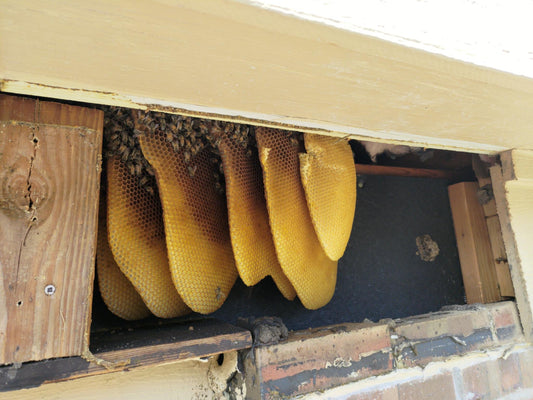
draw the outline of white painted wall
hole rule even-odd
[[[351,31],[364,34],[475,64],[533,78],[533,0],[378,0],[372,1],[350,0],[249,0],[251,4]]]

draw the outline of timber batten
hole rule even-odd
[[[4,317],[0,319],[0,364],[40,360],[45,358],[78,355],[86,348],[85,335],[88,330],[92,298],[92,283],[94,272],[96,225],[99,186],[103,112],[96,110],[0,94],[0,241],[3,247],[0,256],[1,273],[0,286],[0,312]]]

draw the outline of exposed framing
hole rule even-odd
[[[124,1],[85,3],[77,0],[63,5],[61,12],[44,10],[39,2],[5,2],[0,19],[0,91],[68,100],[150,109],[356,138],[481,153],[496,153],[514,149],[522,149],[502,154],[503,170],[493,169],[492,174],[500,219],[508,253],[521,321],[528,341],[533,339],[533,316],[530,298],[533,288],[533,254],[531,228],[533,224],[533,155],[533,136],[529,133],[533,122],[533,80],[467,64],[361,35],[286,16],[229,0],[197,2],[189,1],[143,5],[134,9]]]

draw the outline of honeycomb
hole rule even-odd
[[[350,236],[355,212],[356,198],[356,172],[351,148],[347,140],[319,135],[304,134],[304,140],[306,153],[300,154],[300,173],[312,222],[322,247],[329,258],[336,261],[343,255]]]
[[[97,241],[97,264],[96,264],[98,279],[98,283],[101,295],[104,302],[110,311],[121,318],[128,320],[136,320],[148,317],[150,312],[133,286],[120,270],[113,257],[113,255],[107,241],[107,222],[105,195],[102,195],[100,200],[98,232]]]
[[[323,250],[313,226],[300,176],[299,145],[295,143],[290,133],[279,130],[264,128],[256,128],[256,139],[263,172],[264,185],[270,224],[278,259],[283,270],[295,289],[298,296],[305,307],[309,309],[317,309],[327,304],[333,295],[336,283],[337,269],[337,262],[330,259]]]
[[[123,161],[117,156],[107,159],[107,187],[108,241],[115,260],[121,271],[133,285],[150,311],[158,317],[169,318],[184,315],[190,312],[178,294],[173,284],[169,268],[165,243],[165,236],[161,213],[161,205],[157,195],[152,195],[139,185],[137,178],[131,174]]]
[[[213,154],[206,148],[201,149],[195,156],[193,162],[186,162],[184,149],[175,150],[162,131],[147,129],[139,138],[143,154],[154,169],[164,212],[163,215],[170,268],[175,286],[186,304],[194,311],[205,314],[213,312],[221,306],[227,297],[238,275],[233,255],[228,225],[227,207],[224,194],[216,189],[216,175],[218,168],[210,160]]]
[[[277,258],[269,224],[267,207],[264,195],[263,180],[261,166],[256,152],[252,151],[251,146],[246,146],[246,140],[242,141],[238,136],[222,132],[216,136],[220,138],[218,146],[222,160],[226,186],[226,191],[230,233],[232,246],[236,264],[240,277],[246,285],[253,286],[267,276],[271,276],[284,297],[290,300],[295,299],[296,293],[292,285],[282,270]]]

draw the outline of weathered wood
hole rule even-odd
[[[496,203],[509,264],[518,307],[525,336],[529,341],[533,341],[533,245],[533,232],[531,228],[533,224],[533,184],[531,180],[533,168],[533,152],[517,152],[513,151],[502,155],[502,167],[494,166],[490,169]]]
[[[91,305],[95,250],[103,113],[98,110],[9,96],[0,94],[0,241],[2,248],[0,255],[0,364],[76,355],[81,354],[85,346]]]
[[[462,182],[448,187],[450,203],[454,225],[465,290],[468,303],[487,303],[497,301],[501,299],[497,283],[496,274],[489,236],[483,209],[478,200],[476,193],[479,187],[476,182]]]
[[[532,123],[533,80],[399,45],[365,35],[268,10],[246,2],[225,0],[142,2],[133,7],[125,0],[69,1],[67,5],[55,0],[49,5],[58,11],[43,14],[41,1],[3,1],[0,28],[2,62],[0,66],[0,90],[89,102],[166,109],[191,114],[244,121],[281,128],[287,127],[336,135],[378,139],[427,147],[484,152],[495,152],[515,148],[533,148],[533,136],[528,134]],[[58,47],[63,57],[56,57]]]
[[[132,369],[138,367],[150,366],[183,360],[209,356],[251,347],[252,339],[249,331],[232,325],[211,319],[206,319],[185,323],[164,325],[156,327],[129,329],[98,334],[93,337],[91,348],[94,352],[95,359],[99,359],[114,363],[115,368],[109,369],[95,363],[89,362],[79,357],[70,357],[12,366],[0,367],[0,392],[38,386],[44,383],[97,375]]]
[[[501,227],[499,218],[496,214],[492,216],[485,219],[486,220],[493,257],[495,264],[495,268],[500,294],[503,297],[514,297],[515,293],[512,282],[505,246],[503,241]]]
[[[529,150],[520,150],[514,149],[502,153],[500,156],[502,164],[503,173],[503,177],[506,181],[513,180],[519,180],[523,182],[529,181],[533,181],[533,151]]]
[[[357,174],[364,175],[380,175],[395,176],[418,177],[441,179],[453,179],[459,175],[453,171],[417,168],[400,167],[365,164],[355,164]]]
[[[473,156],[473,168],[477,177],[482,196],[478,196],[484,210],[494,262],[499,291],[502,297],[514,297],[514,292],[505,246],[503,241],[501,228],[497,211],[496,203],[494,196],[491,177],[488,164],[482,162],[478,156]]]

